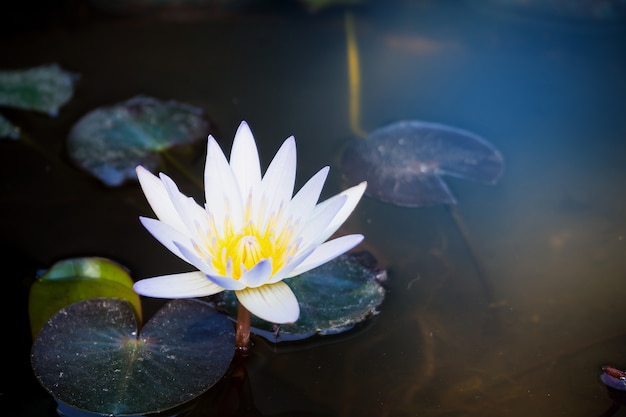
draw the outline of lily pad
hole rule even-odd
[[[355,140],[344,149],[341,158],[341,167],[344,177],[351,182],[368,181],[366,194],[381,201],[407,207],[418,207],[442,204],[452,205],[456,204],[456,199],[442,177],[450,176],[494,185],[501,178],[504,168],[504,161],[502,155],[491,143],[471,132],[454,127],[441,124],[414,120],[403,120],[377,129],[366,137]]]
[[[109,186],[118,186],[129,180],[136,180],[135,169],[137,165],[142,165],[151,171],[156,171],[160,164],[160,154],[173,147],[192,144],[200,140],[205,140],[209,133],[210,126],[208,119],[201,108],[194,107],[188,104],[175,101],[165,101],[145,96],[137,96],[111,107],[98,108],[88,113],[73,126],[69,134],[67,144],[69,155],[76,164]]]
[[[74,85],[79,75],[63,70],[58,64],[52,64],[21,70],[0,70],[0,105],[17,108],[42,112],[54,117],[58,115],[59,109],[70,100],[74,92]]]
[[[375,258],[368,252],[345,254],[329,262],[296,277],[284,280],[294,292],[300,305],[300,316],[295,323],[276,325],[253,316],[251,320],[252,332],[273,342],[301,340],[317,334],[322,335],[337,334],[351,329],[358,323],[377,313],[378,309],[384,298],[385,291],[381,283],[386,279],[386,271],[377,268]],[[217,301],[218,308],[224,309],[230,317],[237,318],[237,299],[232,290],[217,294],[221,299]]]
[[[127,301],[116,299],[100,298],[81,301],[67,306],[52,317],[41,330],[34,342],[31,357],[33,370],[40,383],[58,401],[81,410],[108,415],[149,414],[164,411],[190,401],[210,388],[225,374],[234,356],[234,330],[231,321],[203,301],[191,299],[171,300],[139,331],[133,308]]]
[[[142,313],[139,295],[133,291],[133,281],[126,268],[109,259],[98,257],[82,257],[63,260],[56,263],[32,284],[29,295],[29,314],[32,334],[34,338],[45,323],[59,310],[77,301],[101,297],[108,297],[124,299],[131,303],[138,319],[142,320]]]

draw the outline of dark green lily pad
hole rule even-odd
[[[154,173],[160,165],[161,153],[176,146],[187,145],[206,139],[209,133],[210,124],[202,109],[187,104],[174,101],[165,101],[145,96],[138,96],[113,106],[98,108],[88,113],[75,124],[70,131],[67,144],[69,155],[76,164],[109,186],[118,186],[128,180],[136,180],[135,166],[142,165]]]
[[[133,280],[126,268],[109,259],[98,257],[80,257],[60,261],[56,263],[32,284],[29,295],[29,314],[33,339],[50,317],[63,308],[75,302],[92,298],[107,297],[124,299],[131,303],[138,318],[141,322],[142,316],[140,297],[133,289]]]
[[[333,260],[299,276],[284,280],[294,292],[300,305],[300,316],[296,323],[276,325],[263,320],[253,315],[251,319],[252,332],[273,342],[301,340],[317,334],[323,335],[336,334],[349,330],[370,316],[378,313],[377,309],[384,299],[385,291],[381,283],[386,279],[386,271],[376,268],[376,261],[369,252],[341,255]],[[226,291],[217,295],[217,306],[234,319],[237,315],[237,300],[233,291]]]
[[[81,410],[108,415],[146,414],[164,411],[190,401],[210,388],[225,374],[234,356],[234,330],[230,320],[203,301],[193,299],[171,300],[143,327],[140,333],[132,306],[124,300],[100,298],[82,301],[72,304],[55,314],[40,331],[33,344],[31,357],[34,373],[43,387],[59,401]]]
[[[64,70],[56,64],[52,64],[21,70],[0,70],[0,105],[21,109],[39,111],[54,117],[58,115],[59,109],[70,100],[74,92],[74,85],[79,75]]]

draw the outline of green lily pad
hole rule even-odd
[[[73,126],[69,134],[67,143],[69,155],[76,164],[109,186],[118,186],[129,180],[136,180],[135,166],[141,165],[153,172],[159,168],[161,153],[176,146],[187,145],[206,139],[209,133],[209,122],[202,109],[174,101],[162,101],[148,96],[138,96],[113,106],[98,108],[88,113]]]
[[[74,85],[79,76],[77,74],[66,71],[56,64],[52,64],[21,70],[0,70],[0,105],[21,109],[39,111],[54,117],[58,115],[59,109],[70,100],[74,92]]]
[[[18,127],[14,125],[7,119],[2,115],[0,113],[0,138],[18,139],[20,136],[20,131]]]
[[[296,323],[276,325],[263,320],[255,316],[251,318],[252,332],[273,342],[301,340],[317,334],[324,335],[341,333],[350,329],[370,316],[378,313],[377,309],[384,299],[385,291],[381,283],[386,279],[386,271],[376,268],[376,261],[370,253],[363,252],[342,255],[329,262],[296,277],[284,280],[296,295],[300,306],[300,316]],[[233,291],[226,291],[217,295],[217,306],[235,319],[237,315],[237,300]]]
[[[132,306],[122,299],[98,298],[77,302],[66,307],[53,316],[40,331],[33,343],[31,361],[34,372],[42,386],[58,401],[81,410],[108,415],[150,414],[170,409],[190,401],[210,388],[225,374],[234,356],[234,329],[229,319],[212,308],[208,303],[193,299],[172,300],[159,310],[140,332]]]
[[[138,319],[142,320],[142,313],[139,295],[133,291],[133,281],[126,268],[111,260],[99,257],[83,257],[63,260],[56,263],[32,284],[29,295],[29,315],[33,339],[50,317],[63,308],[75,302],[92,298],[107,297],[124,299],[131,303]]]

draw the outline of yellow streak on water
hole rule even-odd
[[[354,134],[360,137],[364,137],[368,134],[361,128],[360,121],[360,63],[355,30],[352,14],[348,11],[345,16],[345,24],[347,44],[347,58],[348,68],[349,90],[349,109],[350,127]]]

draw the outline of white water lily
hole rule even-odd
[[[299,316],[299,305],[294,293],[282,279],[296,276],[331,260],[358,245],[364,237],[358,233],[328,240],[351,214],[365,191],[366,182],[359,184],[320,203],[318,201],[330,167],[323,167],[293,196],[296,170],[296,148],[294,136],[287,138],[262,176],[255,140],[247,123],[243,121],[236,132],[229,161],[214,138],[209,135],[204,178],[206,203],[203,207],[179,191],[175,183],[163,172],[157,177],[141,166],[137,167],[137,175],[143,191],[158,219],[140,217],[141,222],[153,236],[172,252],[196,268],[196,271],[144,279],[135,283],[134,290],[141,295],[159,298],[188,298],[208,296],[226,290],[234,291],[239,302],[254,315],[273,323],[288,323],[296,321]]]

